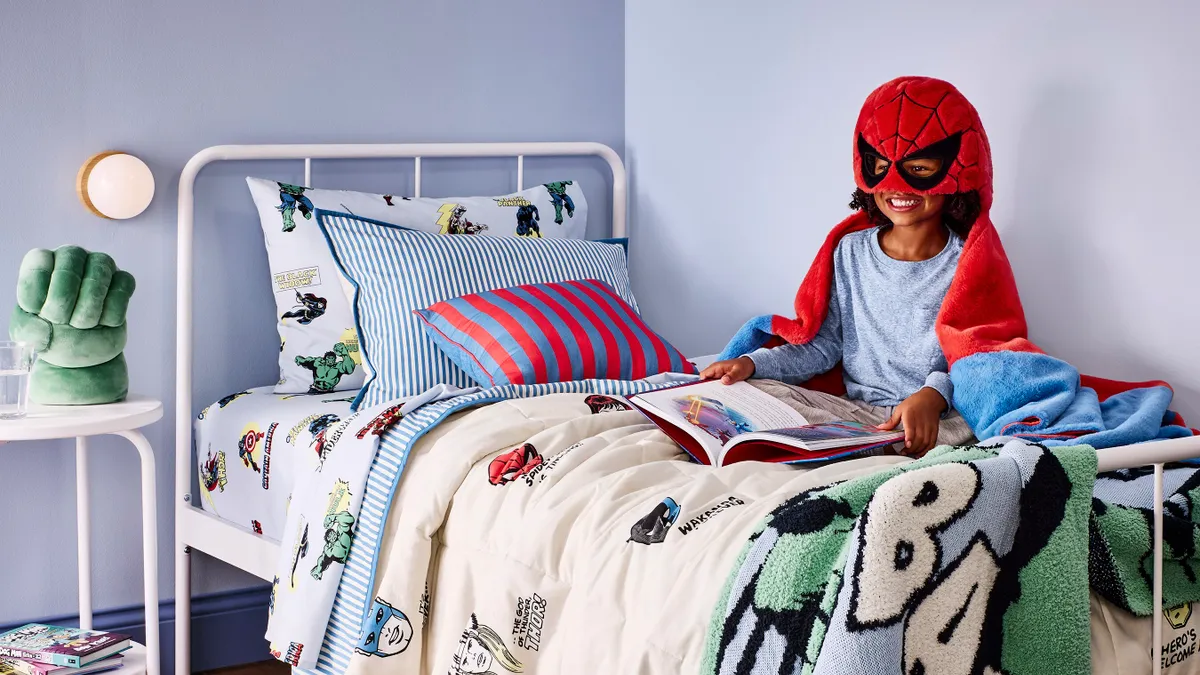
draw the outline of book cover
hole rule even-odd
[[[32,623],[0,635],[0,656],[61,666],[77,668],[127,648],[131,636],[100,631],[86,631],[81,629]]]
[[[78,675],[97,674],[119,668],[123,665],[123,656],[116,655],[79,668],[73,668],[65,666],[58,666],[13,658],[6,658],[0,657],[0,675],[68,675]]]

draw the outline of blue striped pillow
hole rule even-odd
[[[506,287],[580,279],[598,279],[610,285],[620,298],[636,310],[636,304],[630,288],[625,253],[622,245],[570,239],[535,239],[429,234],[351,215],[316,209],[317,221],[325,235],[341,272],[354,289],[353,306],[366,380],[354,403],[354,409],[417,394],[441,382],[464,387],[474,385],[471,377],[454,363],[425,332],[415,311],[457,297]]]
[[[593,279],[521,286],[458,297],[415,312],[423,320],[426,331],[449,357],[481,385],[537,384],[586,379],[636,380],[663,372],[696,372],[694,367],[682,354],[643,322],[638,313],[622,300],[609,284]]]

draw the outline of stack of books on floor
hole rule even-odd
[[[131,647],[130,635],[32,623],[0,635],[0,675],[79,675],[115,670],[122,666],[122,653]]]

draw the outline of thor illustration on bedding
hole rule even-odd
[[[927,77],[900,77],[881,86],[869,95],[860,112],[853,139],[854,177],[859,190],[871,195],[885,190],[918,195],[976,195],[980,210],[963,244],[955,272],[936,319],[936,334],[949,368],[953,406],[979,437],[1012,436],[1035,439],[1047,445],[1088,444],[1104,447],[1194,434],[1169,407],[1173,393],[1165,382],[1125,383],[1081,375],[1067,362],[1048,355],[1030,341],[1013,273],[989,213],[993,196],[991,155],[987,138],[975,107],[950,83]],[[879,226],[864,207],[844,220],[827,236],[795,297],[795,318],[767,315],[750,319],[729,342],[720,358],[729,360],[768,346],[809,343],[817,336],[829,310],[835,250],[846,235]],[[839,367],[807,382],[806,387],[838,394],[844,390]],[[933,175],[916,177],[901,170],[901,164],[916,159],[936,159],[940,168]]]

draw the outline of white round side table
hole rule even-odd
[[[125,401],[111,404],[83,406],[30,406],[26,417],[18,419],[0,419],[0,442],[76,438],[77,507],[80,628],[92,629],[90,520],[87,437],[108,434],[120,436],[131,442],[139,453],[141,474],[146,645],[144,649],[138,644],[126,652],[121,674],[144,673],[158,675],[160,660],[155,461],[152,447],[139,429],[159,420],[164,412],[160,401],[130,394]]]

